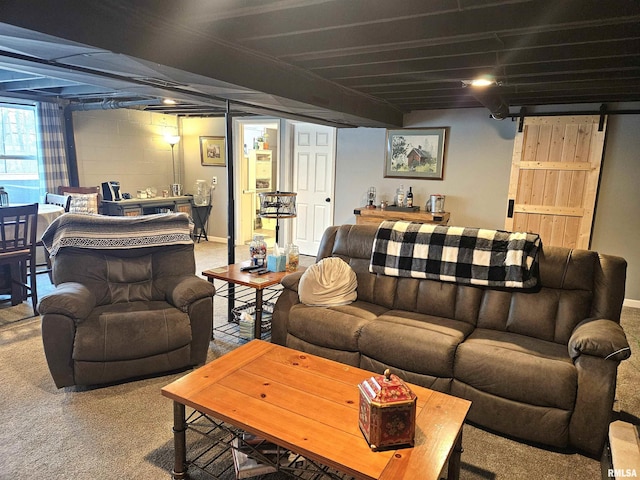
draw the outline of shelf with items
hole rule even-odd
[[[248,184],[247,188],[250,190],[265,191],[273,189],[273,175],[272,150],[250,150],[248,157]]]
[[[182,212],[191,215],[192,211],[192,196],[181,196],[179,197],[158,197],[150,199],[140,199],[134,198],[115,201],[102,201],[101,208],[104,214],[112,216],[132,216],[145,215],[170,212]]]
[[[216,302],[223,302],[221,306],[228,311],[228,317],[226,322],[215,322],[213,330],[213,337],[233,343],[244,343],[253,339],[254,335],[256,296],[253,288],[230,283],[220,280],[215,280],[216,292]],[[271,317],[275,303],[282,291],[280,283],[263,289],[261,328],[261,339],[269,341],[271,337]],[[254,319],[252,323],[241,321],[242,312],[248,312]],[[228,307],[231,302],[231,308]]]
[[[350,475],[342,473],[305,457],[286,448],[267,441],[261,443],[261,437],[254,435],[205,413],[189,409],[184,425],[185,436],[189,446],[186,457],[190,469],[198,470],[208,478],[229,478],[228,471],[237,479],[248,478],[270,478],[263,475],[280,471],[282,477],[304,480],[312,479],[343,480],[355,480]]]

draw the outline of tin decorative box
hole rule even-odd
[[[359,426],[370,447],[374,451],[401,446],[413,446],[415,436],[416,396],[411,390],[400,378],[386,370],[383,375],[370,377],[359,384]]]

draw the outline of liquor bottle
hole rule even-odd
[[[400,185],[396,192],[396,205],[400,207],[404,206],[405,197],[405,193],[403,185]]]
[[[409,190],[406,195],[406,206],[409,207],[413,207],[413,200],[414,200],[412,191],[412,187],[409,187]]]

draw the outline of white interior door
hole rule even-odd
[[[297,195],[297,218],[294,223],[293,236],[294,241],[299,247],[301,254],[316,256],[321,238],[326,228],[332,224],[334,213],[333,201],[334,185],[335,139],[335,128],[311,124],[295,124],[294,129],[295,138],[294,143],[293,188]]]

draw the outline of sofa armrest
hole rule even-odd
[[[215,296],[215,288],[213,284],[194,275],[192,276],[181,276],[168,283],[165,288],[166,300],[175,307],[185,311],[188,306],[194,302],[201,299]]]
[[[297,271],[291,273],[287,275],[282,278],[281,283],[285,289],[291,290],[298,293],[298,287],[300,279],[305,271]]]
[[[299,281],[304,271],[297,271],[287,275],[282,278],[281,282],[283,289],[275,304],[271,324],[271,342],[286,346],[289,312],[293,305],[300,303],[298,292],[298,287]]]
[[[575,360],[579,356],[584,354],[614,360],[618,362],[629,358],[631,351],[625,334],[621,326],[614,321],[605,319],[586,319],[577,325],[570,338],[568,344],[569,355]]]
[[[82,284],[74,282],[67,282],[59,284],[56,288],[54,292],[41,298],[38,305],[38,311],[41,315],[50,314],[57,314],[69,317],[77,321],[81,321],[87,318],[96,305],[96,297],[87,287]]]

